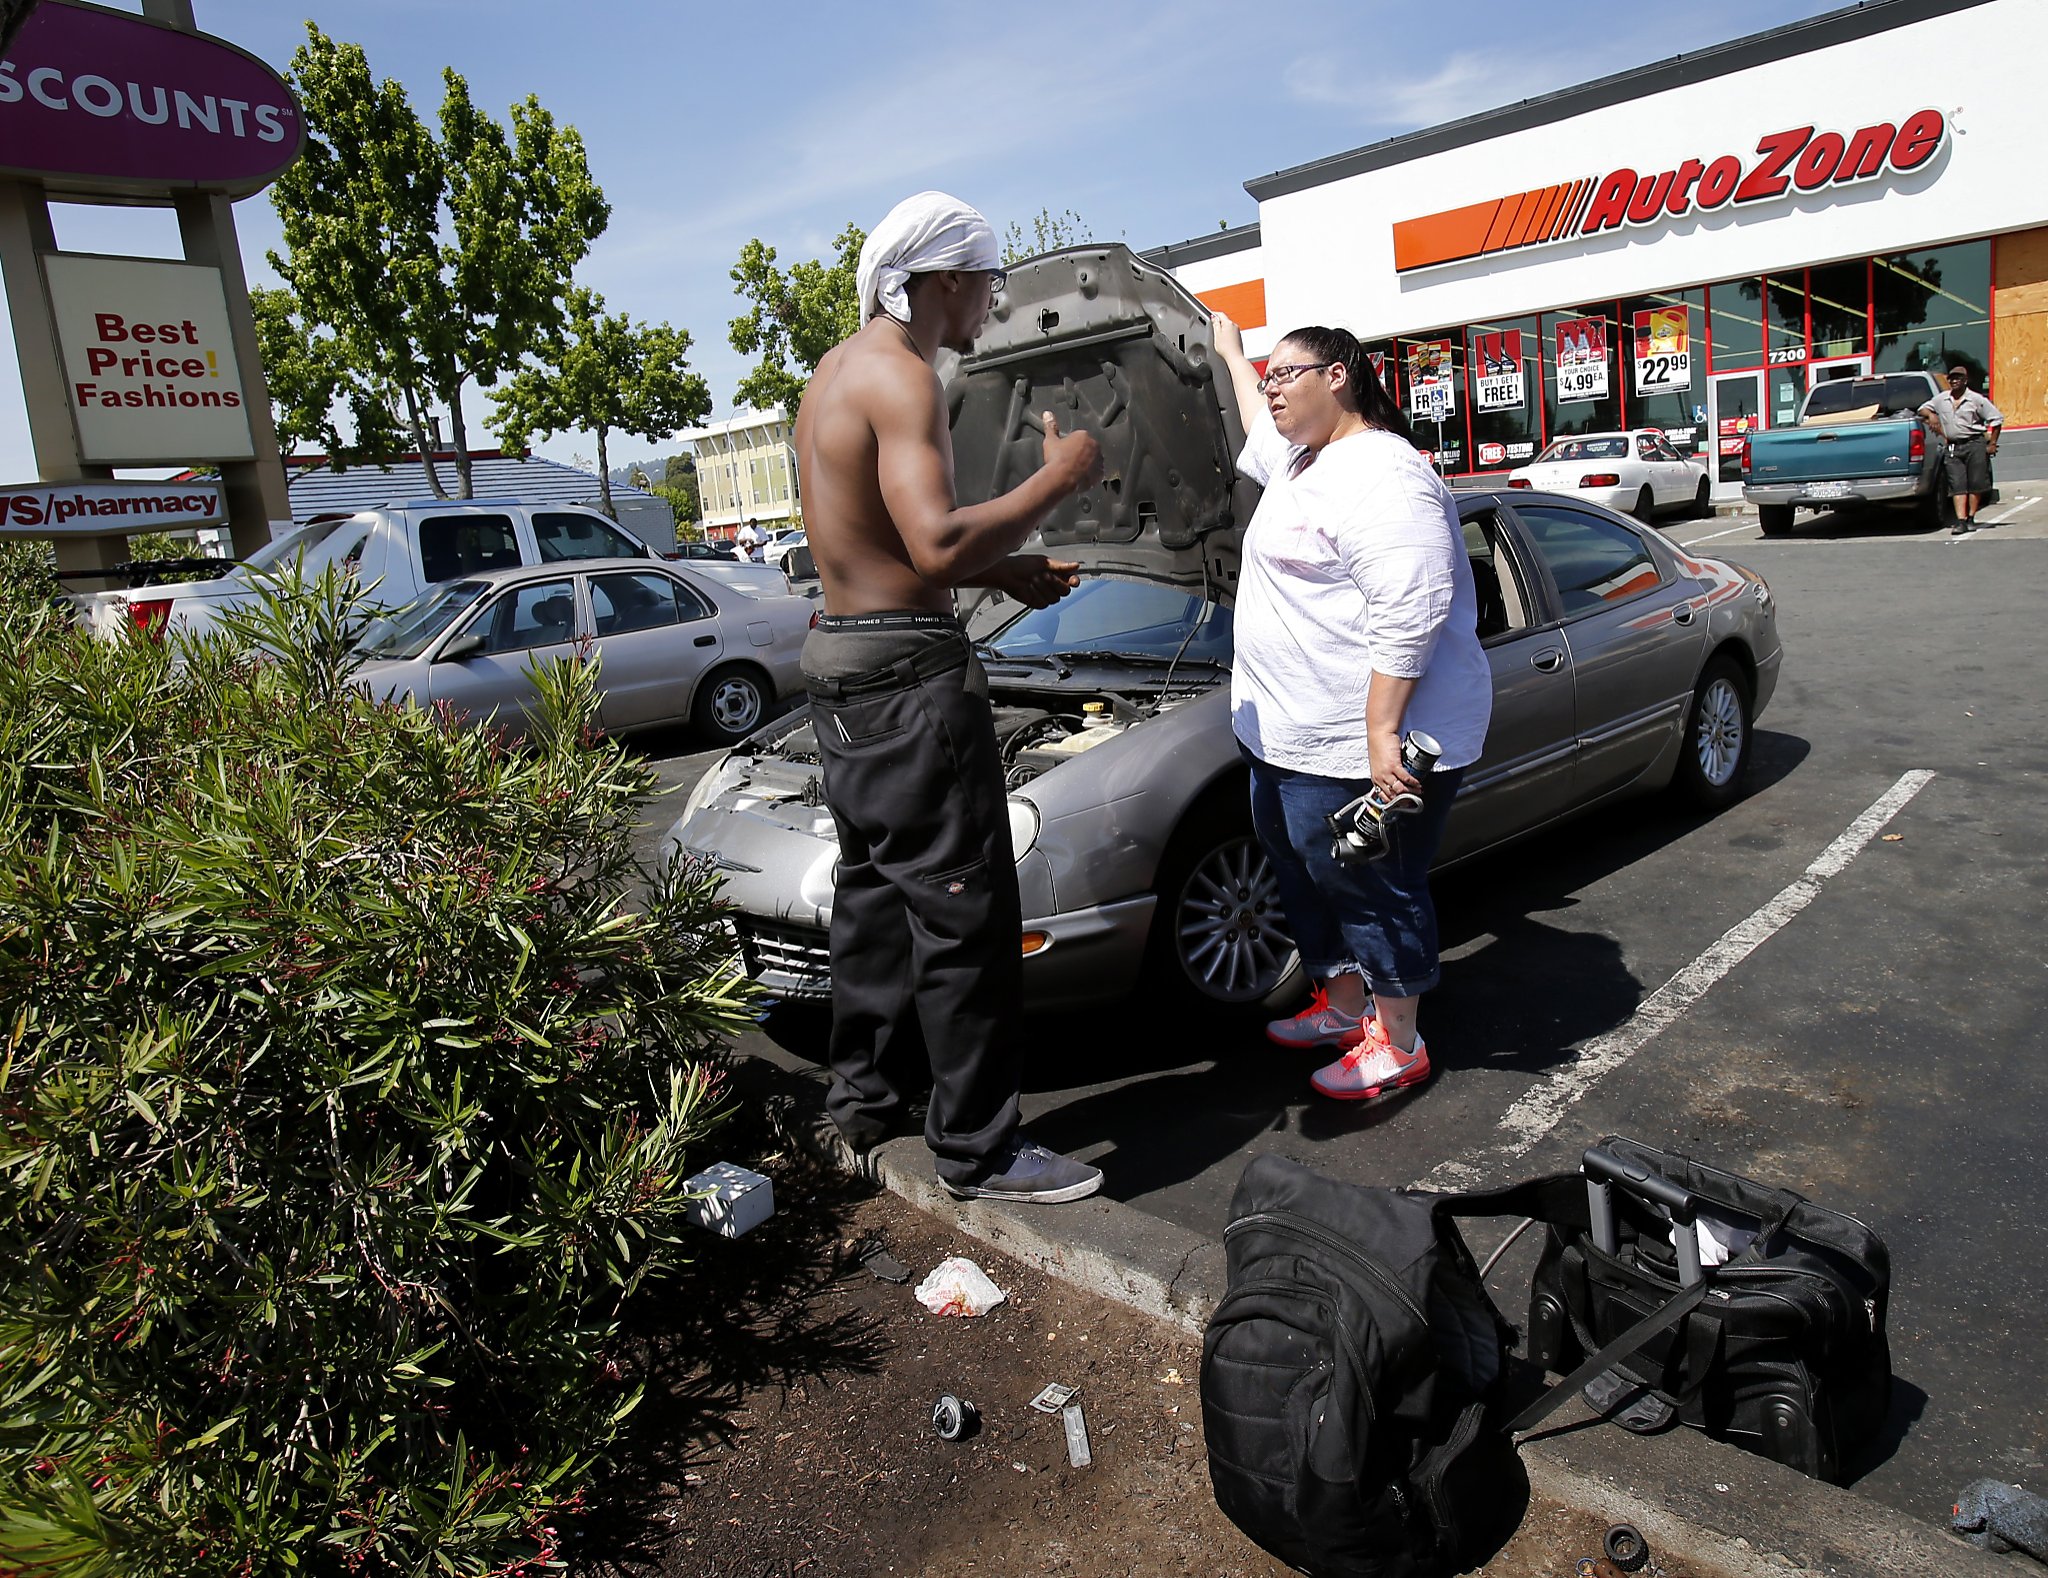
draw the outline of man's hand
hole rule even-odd
[[[1211,338],[1218,354],[1226,359],[1244,359],[1241,331],[1232,319],[1220,312],[1212,313],[1210,320]]]
[[[1421,794],[1423,786],[1401,763],[1401,740],[1398,732],[1372,731],[1369,735],[1369,768],[1372,781],[1384,799],[1391,800],[1403,792]]]
[[[1078,493],[1098,483],[1103,475],[1103,465],[1099,443],[1085,430],[1062,436],[1052,411],[1042,412],[1044,468],[1062,481],[1065,494]]]
[[[1080,565],[1075,562],[1053,560],[1043,555],[1021,554],[1005,558],[979,578],[979,584],[999,591],[1030,608],[1044,608],[1063,598],[1078,585]]]

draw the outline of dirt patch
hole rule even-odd
[[[784,1155],[753,1163],[774,1177],[778,1215],[742,1241],[704,1243],[687,1307],[673,1306],[638,1352],[651,1392],[637,1414],[628,1468],[612,1480],[568,1548],[576,1571],[702,1578],[1028,1574],[1280,1578],[1290,1570],[1245,1540],[1215,1506],[1207,1478],[1198,1395],[1199,1344],[1182,1332],[1021,1265],[883,1194]],[[1599,1551],[1605,1524],[1537,1500],[1512,1541],[1482,1570],[1496,1578],[1552,1578]],[[913,1299],[913,1286],[942,1259],[955,1253],[976,1261],[1008,1295],[1007,1302],[977,1319],[933,1317]],[[1033,1411],[1029,1400],[1050,1382],[1079,1387],[1093,1464],[1072,1467],[1060,1416]],[[979,1408],[981,1429],[963,1442],[941,1440],[931,1425],[934,1401],[949,1391]],[[879,1280],[859,1262],[878,1243],[912,1273],[903,1286]]]

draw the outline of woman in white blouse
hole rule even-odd
[[[1334,1099],[1371,1100],[1426,1081],[1432,1069],[1417,1027],[1418,997],[1438,983],[1437,928],[1427,875],[1464,768],[1480,756],[1491,711],[1491,672],[1477,637],[1475,587],[1455,504],[1353,336],[1341,329],[1297,328],[1275,346],[1262,377],[1247,360],[1236,325],[1217,315],[1212,332],[1249,437],[1238,467],[1266,490],[1245,536],[1234,618],[1233,727],[1250,767],[1253,822],[1271,862],[1305,968],[1320,986],[1308,1010],[1268,1026],[1268,1036],[1283,1047],[1334,1047],[1343,1055],[1311,1076],[1315,1090]],[[1372,863],[1344,864],[1333,859],[1327,815],[1375,785],[1388,797],[1407,790],[1423,800],[1414,814],[1389,819],[1388,854]],[[1401,766],[1401,741],[1411,729],[1434,735],[1443,753],[1421,782]]]

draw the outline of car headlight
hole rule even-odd
[[[712,799],[738,782],[742,774],[733,756],[728,755],[719,760],[710,770],[706,771],[685,801],[678,824],[686,823],[705,807]]]
[[[1034,846],[1040,826],[1040,818],[1036,806],[1026,799],[1012,796],[1007,801],[1010,832],[1015,861],[1021,862]]]

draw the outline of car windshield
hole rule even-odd
[[[1625,458],[1628,452],[1627,438],[1620,436],[1566,439],[1554,442],[1539,455],[1537,463],[1582,461]]]
[[[1913,414],[1932,397],[1923,378],[1909,375],[1896,375],[1879,378],[1840,379],[1820,384],[1810,393],[1801,421],[1823,418],[1831,422],[1862,420]]]
[[[367,626],[357,644],[356,653],[364,658],[404,660],[419,656],[454,621],[475,606],[490,590],[490,584],[477,579],[439,584],[407,604]]]
[[[315,522],[292,530],[266,544],[237,565],[228,573],[245,575],[250,572],[265,572],[316,547],[354,517],[344,517]]]
[[[1166,660],[1182,655],[1189,661],[1229,664],[1231,656],[1232,610],[1187,591],[1150,582],[1102,578],[1084,580],[1072,594],[1047,608],[1027,611],[997,631],[986,645],[999,655],[1013,657],[1107,654]]]

